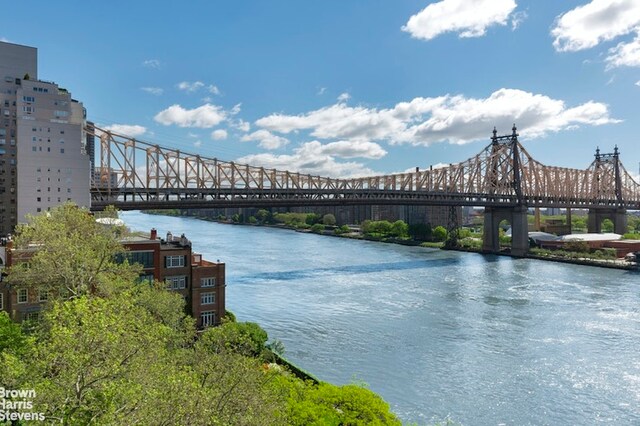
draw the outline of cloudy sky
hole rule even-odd
[[[67,87],[88,109],[88,117],[101,126],[151,142],[210,157],[331,176],[346,176],[396,172],[435,164],[459,162],[478,153],[488,142],[493,127],[507,134],[515,122],[526,149],[545,164],[584,168],[591,162],[596,146],[609,153],[617,143],[627,169],[637,174],[640,157],[640,0],[444,0],[440,1],[412,0],[239,1],[143,2],[120,1],[90,2],[77,0],[61,2],[39,1],[30,13],[14,14],[0,26],[0,40],[39,48],[39,77]]]

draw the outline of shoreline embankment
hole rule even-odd
[[[354,240],[369,241],[390,244],[395,244],[409,246],[416,246],[431,249],[436,249],[474,253],[481,255],[494,255],[505,256],[515,258],[523,258],[562,263],[632,271],[640,271],[637,264],[628,263],[617,259],[570,258],[550,255],[546,256],[536,255],[530,253],[524,256],[515,256],[506,251],[494,252],[485,252],[479,249],[464,247],[445,247],[436,243],[432,243],[424,246],[424,242],[411,239],[388,238],[384,239],[367,237],[359,233],[357,236],[355,232],[340,234],[336,234],[330,231],[314,232],[309,229],[296,228],[282,224],[239,223],[226,220],[223,221],[211,218],[206,218],[194,216],[181,216],[161,213],[143,212],[143,213],[155,215],[163,215],[177,217],[189,217],[204,221],[227,225],[244,226],[265,227],[339,238],[345,238]]]

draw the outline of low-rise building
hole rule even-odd
[[[225,313],[225,264],[220,262],[211,262],[203,259],[201,254],[193,253],[191,243],[185,236],[175,237],[168,232],[165,239],[158,238],[157,231],[153,228],[149,235],[136,234],[121,241],[128,251],[119,259],[124,262],[125,258],[131,263],[140,263],[144,269],[140,277],[143,282],[156,280],[165,283],[167,290],[179,293],[185,301],[185,311],[196,319],[198,328],[204,328],[219,324]],[[48,301],[49,295],[45,292],[28,289],[15,290],[0,282],[0,310],[6,311],[16,321],[37,319],[44,304]],[[11,241],[4,239],[0,257],[3,266],[11,266],[14,249]]]

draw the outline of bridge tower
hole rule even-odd
[[[622,194],[622,182],[620,170],[619,150],[616,144],[613,153],[604,154],[600,153],[600,148],[596,149],[595,159],[593,164],[594,170],[594,184],[595,204],[602,203],[601,207],[590,208],[588,214],[587,226],[590,233],[600,233],[602,230],[602,221],[608,219],[612,221],[614,225],[614,233],[623,234],[627,231],[627,217]],[[611,194],[615,196],[615,202],[602,202],[611,198]],[[610,193],[613,188],[613,194]]]
[[[511,224],[512,235],[511,254],[517,256],[524,256],[528,251],[529,247],[527,214],[528,210],[523,198],[520,170],[520,157],[517,128],[514,123],[511,135],[497,136],[497,129],[493,129],[490,162],[487,167],[487,172],[490,176],[490,181],[493,187],[498,186],[498,181],[506,177],[515,195],[516,206],[494,207],[486,207],[484,214],[483,251],[496,253],[500,251],[499,238],[499,225],[501,221],[506,220]],[[499,176],[499,161],[511,163],[508,169],[509,176]],[[509,153],[510,158],[506,158],[502,153]]]

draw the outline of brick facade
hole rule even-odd
[[[159,239],[156,232],[153,228],[149,236],[138,236],[128,237],[122,241],[127,250],[125,257],[132,263],[140,263],[143,267],[141,281],[154,280],[165,283],[168,291],[179,293],[185,301],[185,311],[196,319],[199,328],[219,324],[225,313],[225,263],[205,261],[201,255],[193,252],[191,243],[185,236],[175,237],[168,233],[166,239]],[[35,290],[28,290],[26,295],[8,287],[0,281],[0,310],[7,311],[14,320],[20,322],[28,318],[36,319],[46,300],[46,295],[41,295]],[[12,253],[15,261],[15,252],[10,242],[1,249],[4,266],[12,266]]]

